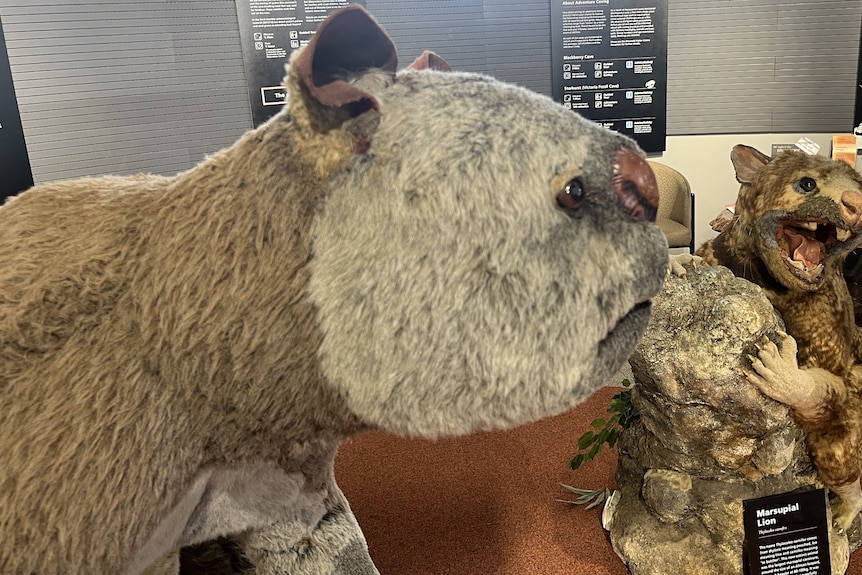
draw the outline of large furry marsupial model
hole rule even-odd
[[[363,9],[353,6],[336,12],[289,65],[287,109],[234,144],[178,176],[98,177],[38,185],[0,207],[0,574],[128,574],[177,571],[176,549],[228,535],[260,574],[375,574],[361,533],[332,474],[338,443],[366,429],[427,438],[509,427],[562,412],[581,402],[622,366],[648,323],[651,299],[661,287],[668,259],[665,240],[653,221],[658,197],[653,174],[632,141],[585,120],[547,98],[485,76],[427,69],[444,64],[429,54],[398,74],[396,52],[388,36]]]
[[[763,341],[749,378],[765,394],[791,407],[798,423],[806,431],[809,450],[821,480],[841,499],[833,515],[836,526],[847,528],[862,508],[862,489],[859,482],[862,466],[862,335],[856,325],[852,300],[842,273],[845,256],[859,244],[862,231],[862,178],[849,164],[795,151],[781,152],[773,160],[755,149],[738,144],[730,154],[740,186],[734,217],[727,228],[696,251],[706,263],[727,266],[738,276],[760,285],[785,322],[787,334],[779,334],[777,342]]]

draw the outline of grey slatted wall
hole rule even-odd
[[[547,95],[551,95],[551,53],[550,2],[537,2],[533,5],[515,0],[485,0],[487,52],[487,68],[484,72],[492,74],[505,81],[513,82]]]
[[[668,134],[690,134],[816,132],[850,132],[853,127],[857,60],[862,19],[862,3],[858,0],[670,0],[668,31]]]
[[[0,0],[0,12],[36,182],[87,174],[150,172],[169,174],[190,167],[206,154],[226,145],[251,126],[234,0]],[[668,0],[668,135],[803,132],[815,133],[848,132],[852,127],[862,0]],[[459,70],[485,72],[548,95],[551,91],[550,1],[542,0],[367,0],[366,5],[394,38],[404,66],[426,49],[436,50]]]
[[[366,6],[392,37],[398,49],[400,66],[406,66],[425,49],[431,49],[441,54],[454,68],[469,71],[480,71],[486,69],[486,42],[483,0],[366,0]]]
[[[367,0],[366,5],[395,41],[403,65],[407,64],[427,48],[438,53],[457,70],[489,73],[504,81],[514,82],[544,94],[551,95],[551,55],[550,2],[545,0],[526,2],[515,0]]]
[[[1,0],[0,9],[25,135],[36,182],[103,173],[132,173],[144,171],[171,175],[196,163],[205,155],[230,143],[251,126],[234,0],[175,1],[159,0]]]

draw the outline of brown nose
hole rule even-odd
[[[856,191],[847,191],[842,194],[841,201],[841,214],[848,225],[855,228],[862,224],[862,194]]]
[[[648,163],[630,147],[621,147],[614,153],[613,162],[613,187],[618,203],[624,212],[637,220],[655,222],[659,199],[658,190],[655,176]]]

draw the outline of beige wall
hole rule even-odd
[[[735,144],[744,144],[752,146],[769,155],[772,144],[793,143],[803,136],[807,137],[821,146],[820,154],[829,155],[831,150],[831,133],[829,134],[756,134],[685,136],[668,136],[667,141],[667,150],[662,154],[649,159],[669,165],[683,174],[689,181],[696,198],[695,203],[695,242],[697,246],[716,235],[709,226],[709,222],[728,204],[734,203],[738,189],[730,159],[730,151]]]

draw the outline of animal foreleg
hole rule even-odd
[[[364,535],[349,508],[330,511],[311,532],[297,541],[293,526],[278,523],[268,528],[256,530],[243,537],[242,546],[246,557],[256,568],[256,575],[380,575],[369,556]]]
[[[839,503],[833,507],[833,524],[841,529],[847,529],[862,509],[862,488],[858,479],[852,482],[841,486],[834,486],[829,488],[841,499]]]
[[[746,373],[747,379],[763,393],[771,398],[792,408],[797,416],[804,421],[818,421],[835,415],[830,412],[830,405],[834,404],[834,400],[846,395],[846,389],[842,378],[821,368],[800,368],[797,359],[797,346],[795,340],[788,334],[779,331],[779,347],[765,336],[758,347],[759,352],[757,357],[749,356],[754,371]]]
[[[687,277],[687,270],[685,266],[689,266],[693,269],[705,265],[702,258],[696,255],[690,254],[680,254],[670,258],[667,270],[667,275],[673,275],[684,278]]]

